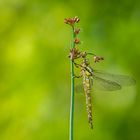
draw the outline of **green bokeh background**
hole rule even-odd
[[[82,41],[81,49],[104,56],[105,61],[96,65],[95,68],[115,73],[129,74],[136,78],[137,84],[133,87],[125,88],[118,92],[106,94],[100,93],[93,93],[93,113],[94,129],[90,130],[87,119],[84,94],[76,94],[75,99],[74,140],[138,140],[140,139],[140,82],[140,64],[139,60],[140,54],[140,1],[138,0],[89,0],[78,1],[72,0],[68,1],[62,0],[33,0],[0,0],[0,140],[52,140],[56,139],[67,140],[69,136],[69,115],[70,93],[70,63],[67,57],[69,52],[71,36],[71,28],[63,23],[64,17],[72,17],[76,15],[80,17],[81,21],[78,25],[83,29],[79,36]]]

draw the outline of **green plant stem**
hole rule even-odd
[[[70,65],[71,63],[71,95],[70,110],[70,125],[69,136],[69,140],[73,140],[73,134],[74,120],[74,64],[72,60],[71,59]],[[71,48],[74,48],[75,47],[74,38],[75,38],[74,27],[72,28],[73,30],[72,43]]]

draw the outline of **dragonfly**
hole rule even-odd
[[[132,77],[124,75],[118,75],[112,74],[97,70],[95,70],[91,67],[88,59],[86,58],[84,58],[82,63],[80,64],[74,63],[77,68],[80,68],[80,76],[76,76],[75,74],[75,78],[82,78],[83,80],[83,87],[86,99],[86,107],[88,115],[88,122],[89,124],[91,129],[93,129],[92,111],[92,106],[91,91],[93,86],[95,86],[97,89],[107,91],[114,91],[119,90],[124,86],[128,86],[135,85],[136,82]]]

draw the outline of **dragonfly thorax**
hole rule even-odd
[[[86,71],[88,71],[92,77],[93,75],[93,69],[89,66],[86,67]]]
[[[82,70],[82,75],[89,76],[93,76],[93,69],[89,66],[84,66],[83,68],[82,66],[81,72]]]

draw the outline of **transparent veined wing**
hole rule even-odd
[[[91,86],[91,91],[95,89],[95,90],[110,91],[120,90],[121,89],[121,85],[120,85],[117,83],[113,81],[108,80],[95,76],[94,74],[92,78],[91,76],[93,82]],[[79,84],[75,86],[75,91],[79,93],[82,92],[84,92],[83,84]]]
[[[94,73],[93,73],[95,77],[100,77],[100,78],[108,80],[116,83],[120,85],[121,86],[128,86],[135,85],[136,82],[135,79],[132,78],[132,77],[125,75],[118,75],[112,74],[97,70],[94,70]]]
[[[119,90],[124,86],[128,86],[135,85],[136,82],[132,77],[124,75],[118,75],[107,73],[102,71],[94,70],[93,76],[91,76],[93,82],[92,87],[92,89],[99,90],[108,91],[112,91]],[[81,83],[79,86],[78,84],[75,88],[76,92],[83,92],[83,86]]]
[[[96,90],[97,88],[97,90],[110,91],[120,90],[121,89],[121,85],[113,81],[101,78],[94,75],[93,76],[93,83],[92,88]]]

